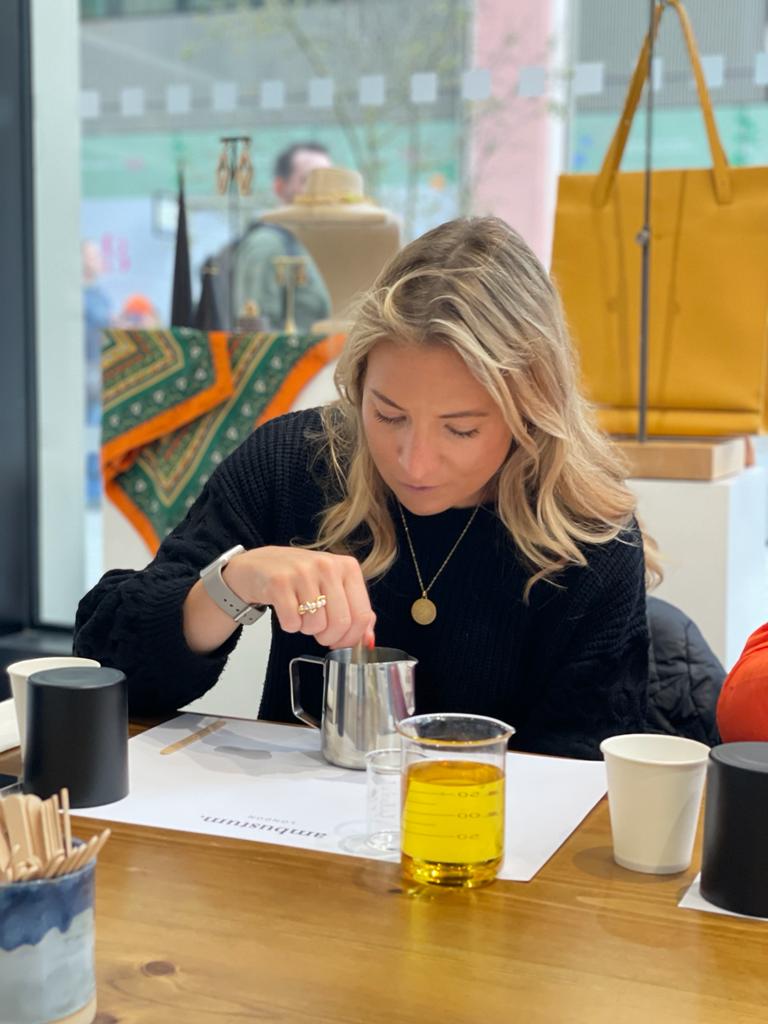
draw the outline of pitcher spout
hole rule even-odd
[[[417,661],[413,659],[404,659],[392,666],[394,670],[389,673],[390,685],[390,698],[391,713],[395,723],[414,714],[415,706],[415,694],[414,671]]]

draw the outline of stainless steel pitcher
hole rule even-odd
[[[291,698],[294,715],[303,722],[321,730],[321,749],[326,760],[343,767],[361,769],[365,767],[364,757],[367,752],[377,748],[401,745],[395,724],[414,713],[414,671],[417,661],[401,650],[382,647],[364,651],[364,661],[355,660],[356,648],[347,648],[330,651],[325,657],[303,656],[292,659],[290,663]],[[322,721],[308,713],[302,706],[299,667],[301,662],[319,665],[323,671]]]

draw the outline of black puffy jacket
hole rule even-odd
[[[726,672],[694,622],[678,608],[661,599],[648,596],[647,603],[650,639],[647,731],[677,734],[712,745],[720,742],[715,716],[717,700]]]

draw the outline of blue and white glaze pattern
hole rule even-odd
[[[58,878],[0,885],[0,1024],[46,1024],[74,1013],[88,1003],[95,993],[94,960],[94,862],[77,872]]]

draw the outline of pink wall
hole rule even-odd
[[[475,0],[475,16],[472,67],[490,69],[495,110],[475,115],[469,150],[470,169],[473,191],[473,212],[480,214],[492,213],[501,216],[520,232],[548,266],[553,212],[553,172],[550,166],[552,123],[546,107],[546,98],[526,98],[516,96],[519,68],[528,65],[548,66],[551,29],[550,1],[546,0]]]

